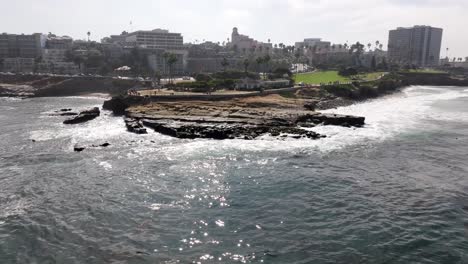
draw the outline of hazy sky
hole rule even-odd
[[[468,57],[468,0],[289,0],[72,0],[0,0],[0,5],[3,11],[0,17],[0,31],[15,33],[52,32],[59,35],[69,35],[78,39],[85,39],[87,31],[91,31],[93,41],[112,34],[118,34],[124,30],[129,30],[163,28],[182,33],[186,42],[197,40],[225,41],[229,37],[234,26],[238,27],[241,34],[247,34],[259,40],[266,41],[270,38],[275,43],[292,44],[305,38],[318,37],[337,43],[351,42],[375,43],[376,39],[387,44],[388,31],[399,26],[430,25],[444,28],[442,57],[447,55],[446,48],[450,48],[449,57]],[[132,20],[133,26],[129,27]]]

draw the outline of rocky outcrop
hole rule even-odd
[[[141,121],[133,118],[125,118],[124,120],[128,131],[137,134],[147,134],[147,130],[144,127]]]
[[[420,85],[443,86],[468,86],[468,79],[463,79],[453,78],[450,74],[446,73],[435,73],[413,72],[400,72],[401,77],[404,81],[405,85]]]
[[[348,127],[360,127],[364,125],[365,118],[345,115],[324,114],[304,109],[304,104],[316,101],[308,100],[298,104],[295,99],[289,99],[276,95],[269,95],[264,97],[247,98],[223,101],[191,101],[161,102],[145,104],[137,104],[125,110],[127,130],[138,133],[142,127],[136,120],[141,120],[143,125],[148,127],[159,133],[172,137],[188,139],[205,138],[224,140],[225,139],[252,139],[267,135],[275,137],[284,137],[317,139],[323,137],[307,128],[312,128],[318,125],[336,125]],[[119,105],[119,98],[114,98],[110,104]]]
[[[96,118],[100,115],[100,111],[98,107],[95,107],[95,108],[88,110],[80,112],[76,117],[69,119],[66,120],[62,123],[67,124],[77,124],[86,122],[92,120]]]
[[[144,97],[136,96],[128,96],[124,97],[122,96],[118,96],[104,102],[103,107],[104,110],[108,110],[113,112],[113,114],[117,116],[121,116],[125,114],[127,109],[131,106],[136,105],[144,104],[145,103],[145,99]]]

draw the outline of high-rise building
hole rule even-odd
[[[435,28],[430,26],[413,26],[415,27],[406,28],[400,27],[389,32],[388,59],[393,62],[401,64],[410,64],[418,66],[434,66],[439,64],[440,55],[443,29],[439,28]]]
[[[3,33],[5,34],[0,34],[0,58],[36,58],[40,57],[45,46],[46,40],[46,36],[42,34],[37,33],[30,35],[21,35],[9,34]]]

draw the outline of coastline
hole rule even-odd
[[[443,74],[433,75],[428,80],[426,75],[414,74],[402,75],[392,74],[372,82],[345,84],[333,84],[312,88],[305,87],[289,91],[222,100],[218,99],[208,100],[200,100],[181,98],[172,98],[166,101],[161,98],[126,96],[114,97],[103,104],[103,109],[110,110],[116,115],[124,116],[130,132],[140,133],[145,127],[153,129],[157,132],[179,138],[202,138],[225,139],[239,138],[252,139],[267,134],[273,136],[298,138],[305,137],[317,139],[327,136],[318,134],[312,135],[307,133],[315,126],[330,125],[359,128],[365,125],[365,117],[351,116],[343,116],[331,114],[321,114],[318,110],[327,110],[350,105],[397,92],[402,88],[414,85],[443,85],[441,84],[468,86],[468,80],[453,79],[448,75]]]
[[[314,126],[329,125],[360,128],[365,125],[365,117],[322,114],[319,110],[327,110],[350,105],[396,92],[401,88],[413,85],[453,85],[468,86],[468,80],[454,79],[445,74],[389,74],[378,80],[370,82],[323,85],[319,87],[298,87],[269,90],[265,92],[238,95],[211,95],[201,94],[177,96],[124,96],[115,94],[123,94],[131,84],[127,83],[117,88],[117,83],[111,80],[87,78],[71,80],[56,80],[57,83],[38,86],[38,80],[28,84],[7,84],[10,88],[15,86],[24,90],[35,86],[35,94],[29,97],[71,96],[100,98],[105,100],[102,109],[112,111],[114,115],[124,116],[128,131],[138,134],[144,134],[148,128],[165,135],[178,138],[247,139],[253,139],[267,134],[281,139],[285,137],[319,139],[327,136],[310,131]],[[106,83],[103,87],[93,90],[94,85]]]

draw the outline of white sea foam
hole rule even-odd
[[[125,126],[121,117],[115,117],[105,114],[92,121],[79,125],[69,126],[58,123],[56,127],[52,127],[31,133],[31,138],[38,140],[48,140],[60,138],[71,138],[71,144],[95,143],[113,141],[122,144],[128,143],[134,146],[132,153],[126,153],[136,157],[151,154],[157,154],[168,160],[176,160],[183,156],[204,156],[218,153],[223,155],[232,151],[249,151],[253,152],[270,151],[319,151],[326,152],[339,149],[353,144],[367,144],[388,139],[403,133],[433,128],[430,120],[447,120],[468,121],[468,113],[464,112],[457,113],[449,112],[434,108],[433,104],[439,102],[466,96],[466,90],[443,87],[425,87],[415,86],[404,89],[401,93],[397,93],[377,99],[341,108],[328,110],[322,112],[362,116],[366,117],[366,126],[362,128],[349,128],[333,126],[321,126],[310,129],[328,137],[320,140],[298,139],[288,139],[281,140],[267,136],[252,141],[238,140],[229,140],[221,141],[201,139],[193,140],[183,140],[175,139],[155,133],[148,129],[150,133],[146,135],[136,135],[126,132]]]
[[[253,141],[235,140],[220,141],[204,140],[196,140],[168,146],[165,151],[170,158],[177,158],[177,156],[203,153],[207,154],[219,152],[224,154],[226,150],[255,151],[294,151],[298,150],[313,151],[317,150],[326,152],[339,149],[353,144],[370,144],[391,138],[403,133],[415,131],[422,131],[433,128],[430,120],[447,120],[468,121],[468,113],[462,112],[458,113],[448,112],[432,107],[434,103],[446,100],[450,100],[466,96],[461,90],[445,88],[413,86],[405,89],[402,92],[350,106],[323,111],[325,113],[332,113],[362,116],[366,117],[366,126],[362,128],[349,128],[334,126],[322,126],[310,129],[321,134],[327,135],[327,138],[316,140],[302,139],[298,140],[294,139],[280,140],[266,136]]]

